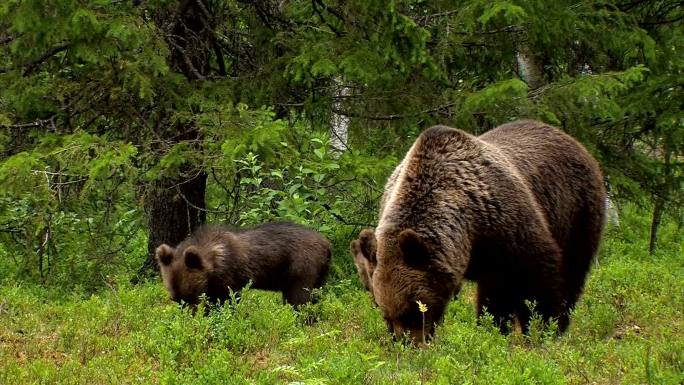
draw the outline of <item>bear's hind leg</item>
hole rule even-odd
[[[592,204],[590,207],[579,212],[574,220],[572,230],[564,246],[563,255],[563,270],[565,281],[565,300],[569,311],[573,309],[581,295],[593,260],[596,254],[600,241],[603,225],[603,217],[604,213],[602,204]]]
[[[283,291],[283,299],[284,303],[290,304],[294,307],[297,308],[302,305],[307,303],[312,302],[311,289],[311,285],[300,283],[302,282],[297,282],[286,287]]]

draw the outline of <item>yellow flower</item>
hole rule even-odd
[[[423,313],[427,312],[428,308],[425,304],[418,300],[416,302],[418,305],[419,310],[422,314]]]

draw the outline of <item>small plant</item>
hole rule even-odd
[[[426,305],[419,300],[416,301],[419,311],[421,312],[422,318],[422,343],[426,345],[425,332],[425,313],[426,313],[428,309],[427,305]]]

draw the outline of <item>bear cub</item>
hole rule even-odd
[[[296,307],[312,301],[311,290],[322,286],[327,276],[331,260],[331,244],[319,233],[293,223],[280,222],[264,224],[251,229],[234,231],[222,226],[206,226],[198,229],[175,248],[162,244],[156,250],[155,254],[164,284],[171,298],[178,303],[182,301],[195,307],[203,293],[210,302],[222,302],[228,299],[231,291],[236,292],[242,289],[251,281],[252,288],[282,292],[284,302]]]

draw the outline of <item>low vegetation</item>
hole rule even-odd
[[[125,275],[110,278],[106,288],[89,295],[78,288],[67,291],[6,278],[0,287],[0,384],[113,384],[136,383],[169,384],[456,384],[681,384],[684,380],[684,290],[681,228],[671,221],[663,225],[658,253],[648,255],[648,219],[631,206],[624,210],[620,228],[610,228],[568,332],[559,339],[537,328],[526,337],[517,332],[503,337],[487,320],[477,325],[473,304],[474,286],[466,286],[458,300],[453,301],[429,348],[419,350],[391,340],[380,315],[352,271],[344,239],[336,239],[335,270],[327,286],[319,293],[320,301],[297,312],[282,303],[278,294],[248,289],[237,304],[192,314],[170,301],[158,279],[132,287]],[[310,326],[303,320],[313,314],[319,320]]]

